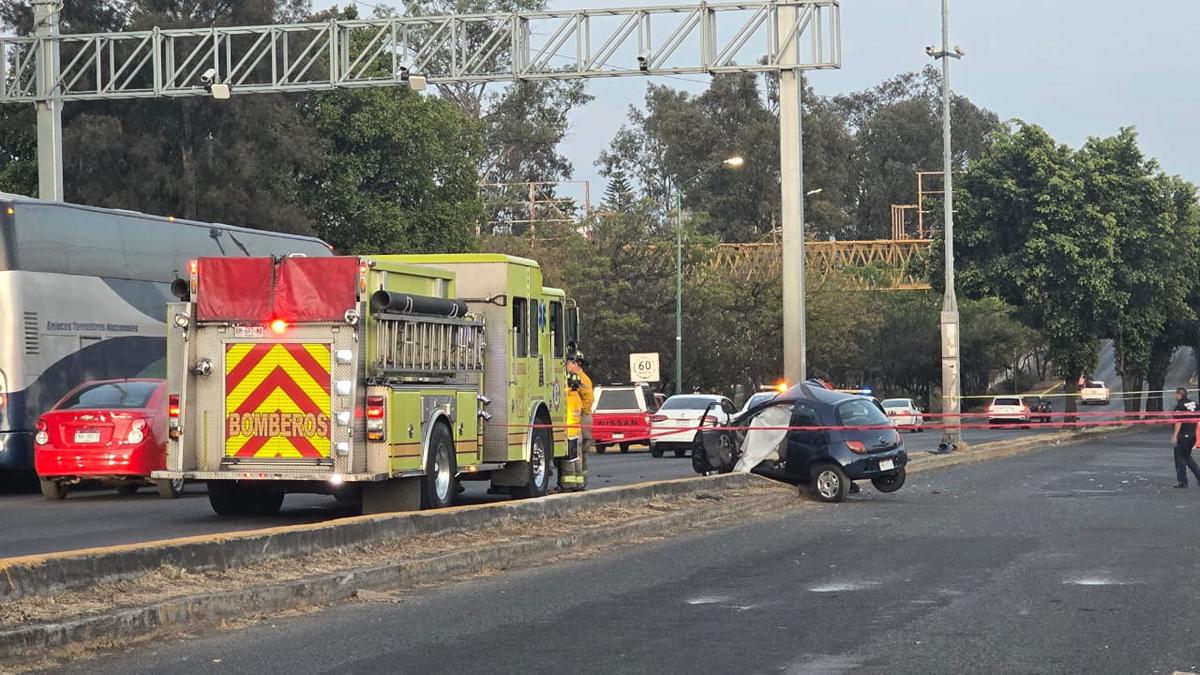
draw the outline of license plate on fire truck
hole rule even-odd
[[[262,338],[265,334],[263,325],[254,326],[234,325],[234,338]]]

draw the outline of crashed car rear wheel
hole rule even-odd
[[[906,478],[906,473],[903,468],[892,474],[884,476],[878,476],[871,479],[874,487],[879,491],[883,493],[890,493],[898,491],[904,485]]]
[[[812,472],[811,488],[815,496],[823,502],[842,502],[850,492],[850,481],[844,470],[836,464],[830,463],[824,463],[815,467]]]

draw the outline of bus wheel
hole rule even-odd
[[[40,479],[40,490],[44,498],[51,500],[61,500],[65,498],[68,492],[68,486],[63,482],[54,480]]]
[[[422,480],[421,508],[425,509],[430,508],[442,508],[450,505],[456,492],[456,471],[453,439],[444,424],[438,423],[431,431],[430,446],[425,468],[425,475]]]
[[[512,488],[512,492],[515,496],[525,498],[545,496],[548,491],[550,476],[550,464],[552,451],[552,442],[549,429],[535,429],[531,442],[530,457],[528,464],[528,481],[526,485]]]
[[[242,514],[238,486],[235,481],[221,480],[219,481],[208,481],[207,486],[207,492],[211,507],[216,514],[223,516],[233,516]]]

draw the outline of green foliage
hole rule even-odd
[[[402,88],[322,94],[305,110],[305,118],[329,146],[323,162],[305,179],[306,203],[317,218],[319,234],[343,253],[460,251],[472,249],[475,225],[483,219],[476,168],[483,144],[483,126],[465,117],[448,101],[424,97]]]

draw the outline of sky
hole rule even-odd
[[[1200,0],[951,0],[951,43],[960,45],[967,55],[952,64],[952,89],[1007,120],[1016,118],[1041,125],[1058,140],[1076,147],[1090,136],[1113,135],[1123,126],[1136,126],[1144,153],[1159,160],[1166,171],[1200,184],[1200,42],[1194,35],[1200,23]],[[940,43],[940,0],[841,0],[842,69],[809,73],[808,80],[818,94],[829,95],[868,88],[897,73],[919,70],[931,61],[923,47]],[[570,116],[571,130],[560,151],[574,163],[575,178],[592,181],[593,196],[604,190],[593,162],[621,125],[629,106],[643,101],[646,81],[637,77],[589,81],[588,90],[596,99]],[[550,0],[554,10],[636,5],[638,0]],[[659,81],[698,93],[705,88],[703,76],[692,77]],[[320,9],[334,3],[318,0],[313,4]],[[668,4],[657,0],[646,5]]]

